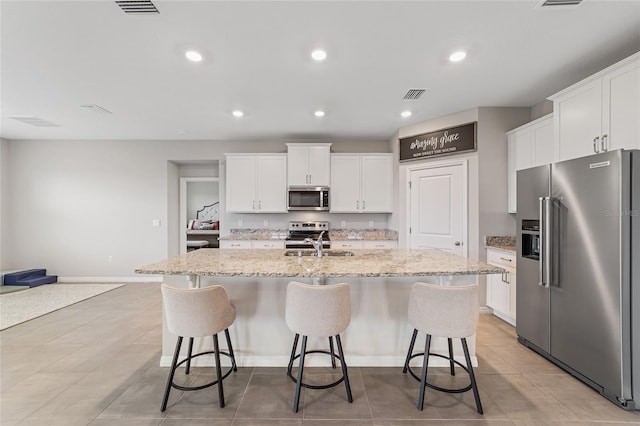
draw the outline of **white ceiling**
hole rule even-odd
[[[128,16],[112,1],[1,1],[1,137],[12,139],[211,139],[223,140],[318,139],[387,140],[402,126],[478,106],[532,106],[559,90],[635,52],[640,50],[640,1],[587,0],[575,8],[537,8],[539,0],[487,1],[155,1],[159,15]],[[8,118],[12,116],[32,116],[55,123],[59,127],[38,127]],[[186,48],[200,49],[206,59],[194,64],[183,58]],[[467,60],[456,64],[448,62],[449,54],[458,48],[468,51]],[[312,48],[326,48],[329,57],[321,64],[309,58]],[[420,100],[402,100],[405,93],[412,88],[429,88]],[[98,104],[113,113],[104,115],[79,107],[83,104]],[[324,109],[327,115],[320,120],[312,115],[315,109]],[[246,113],[240,120],[230,114],[237,107]],[[402,120],[399,113],[410,108],[414,116]]]

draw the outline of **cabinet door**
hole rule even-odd
[[[286,155],[266,155],[257,157],[257,200],[256,211],[263,213],[274,213],[287,212],[287,159]]]
[[[511,214],[516,212],[516,207],[517,195],[516,191],[517,185],[517,171],[531,167],[531,144],[532,132],[530,128],[527,128],[508,135],[508,198],[508,210]]]
[[[284,241],[261,240],[253,240],[255,241],[251,241],[251,247],[255,249],[284,249],[285,247],[284,245]]]
[[[392,212],[393,208],[393,194],[392,157],[384,155],[372,156],[363,155],[361,159],[361,197],[360,210],[363,212]]]
[[[531,167],[553,163],[555,158],[554,151],[553,122],[552,118],[550,116],[547,121],[540,124],[532,128],[531,143],[531,154],[532,156],[530,166]]]
[[[251,247],[251,241],[247,240],[221,240],[220,243],[220,249],[250,249]]]
[[[308,146],[308,164],[309,184],[316,186],[329,186],[331,178],[330,175],[330,146],[320,145],[318,146]]]
[[[308,148],[303,146],[289,146],[287,153],[288,184],[291,186],[303,186],[309,184],[308,177]]]
[[[256,160],[254,156],[226,156],[226,210],[229,212],[253,212],[256,201],[255,195],[256,191]]]
[[[622,148],[631,149],[640,149],[640,60],[622,67],[607,75],[603,76],[603,137],[607,137],[606,148],[610,150]]]
[[[330,212],[358,212],[360,209],[360,156],[354,155],[333,155],[331,158],[331,174],[330,197]]]
[[[487,300],[487,305],[502,314],[509,314],[510,308],[510,301],[509,286],[503,279],[503,275],[494,275],[487,275],[487,285],[491,287],[490,294],[490,299]]]
[[[508,311],[510,315],[515,322],[516,319],[516,297],[517,293],[516,276],[516,269],[508,269],[509,293],[509,311]]]
[[[601,79],[594,79],[578,87],[554,101],[555,136],[559,150],[558,160],[560,161],[589,155],[594,153],[594,141],[599,142],[602,125],[602,113],[601,109],[602,101]]]

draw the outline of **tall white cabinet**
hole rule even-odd
[[[561,161],[619,148],[638,149],[640,145],[640,52],[600,72],[589,77],[550,97],[554,104],[554,124],[557,159]]]
[[[330,186],[330,143],[320,144],[309,144],[287,143],[288,152],[287,156],[288,182],[289,186]]]
[[[331,154],[331,173],[330,206],[331,212],[344,213],[387,213],[393,211],[393,165],[392,154],[368,154],[364,155],[344,154]]]
[[[515,213],[517,197],[516,188],[517,171],[537,166],[551,163],[555,161],[555,156],[553,132],[553,114],[548,115],[507,132],[508,148],[508,209],[509,213]]]
[[[283,154],[226,154],[226,208],[227,212],[244,213],[287,213],[287,156]]]

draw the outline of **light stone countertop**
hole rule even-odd
[[[196,250],[152,264],[136,268],[135,272],[141,274],[168,275],[178,275],[262,277],[404,277],[496,274],[503,273],[505,269],[435,249],[412,250],[398,249],[351,250],[356,256],[334,257],[301,257],[284,255],[285,250],[275,249],[248,250],[244,249],[203,249]]]
[[[485,239],[485,247],[488,249],[494,249],[499,250],[505,252],[509,254],[516,254],[516,238],[513,236],[486,236]]]
[[[365,229],[333,229],[329,231],[330,240],[389,240],[398,241],[398,235],[397,231],[386,229],[369,228]],[[219,240],[284,240],[288,234],[288,230],[274,229],[252,228],[241,229],[237,228],[232,228],[229,234],[221,236]]]

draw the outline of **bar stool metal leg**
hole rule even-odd
[[[483,414],[483,410],[478,391],[474,373],[470,358],[469,352],[466,340],[466,338],[461,338],[464,353],[468,371],[470,378],[471,384],[476,404],[478,414]]]
[[[224,330],[230,357],[231,358],[233,365],[233,371],[237,373],[237,366],[233,349],[228,329]]]
[[[405,362],[403,370],[403,373],[407,373],[411,356],[412,355],[418,331],[417,329],[414,329],[411,340],[409,348]]]
[[[352,403],[353,401],[349,380],[347,372],[347,368],[341,342],[341,339],[339,335],[335,335],[338,349],[338,354],[340,358],[341,362],[342,373],[344,378],[348,402]]]
[[[331,355],[331,360],[332,368],[336,368],[335,357],[334,346],[333,342],[333,338],[331,335],[329,338],[329,343]]]
[[[293,411],[297,413],[299,405],[300,392],[302,385],[304,364],[305,354],[306,352],[307,336],[303,336],[302,341],[298,371],[298,378],[296,384],[293,407]]]
[[[450,374],[455,377],[455,365],[453,359],[453,351],[452,338],[448,338],[448,347],[450,363]]]
[[[191,337],[189,339],[188,350],[186,366],[185,370],[185,374],[189,374],[190,373],[190,369],[192,353],[194,339],[195,338]]]
[[[427,379],[428,359],[429,361],[430,344],[431,336],[427,333],[425,344],[424,357],[422,370],[419,395],[417,408],[421,411],[423,410],[424,401],[426,384],[427,384],[426,377]]]
[[[166,386],[161,407],[161,412],[165,412],[172,384],[175,371],[183,338],[182,336],[179,336],[177,340],[173,358],[171,366],[169,375]]]
[[[220,357],[218,337],[216,333],[213,337],[214,349],[214,353],[216,368],[217,384],[219,396],[219,404],[220,408],[224,408],[225,404],[224,398],[223,383],[221,368],[220,361]]]

